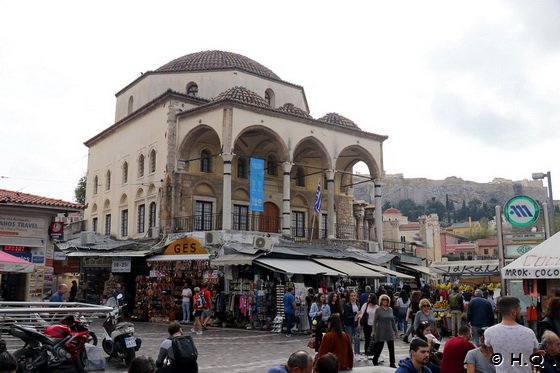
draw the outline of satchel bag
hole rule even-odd
[[[316,343],[316,336],[313,334],[310,339],[307,345],[307,347],[311,349],[315,349]]]
[[[363,327],[367,325],[368,323],[369,314],[367,312],[367,306],[366,309],[364,313],[362,315],[360,319],[360,325]]]

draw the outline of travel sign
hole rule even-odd
[[[540,208],[536,201],[527,196],[520,195],[514,197],[507,201],[504,207],[504,213],[506,220],[514,226],[523,227],[529,226],[534,224],[538,218],[540,213]]]

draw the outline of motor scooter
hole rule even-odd
[[[136,352],[140,349],[142,340],[134,336],[134,323],[122,321],[122,309],[127,305],[122,302],[123,294],[118,294],[114,302],[114,309],[108,313],[106,318],[103,324],[104,332],[102,343],[103,350],[111,357],[117,358],[125,362],[126,366],[129,366],[131,362],[135,357]],[[111,303],[105,304],[110,305]]]

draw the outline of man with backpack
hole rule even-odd
[[[191,336],[183,335],[183,331],[179,322],[173,320],[168,327],[168,332],[170,336],[163,341],[160,346],[160,350],[156,362],[156,366],[158,369],[158,373],[173,373],[177,372],[188,373],[198,373],[197,357],[198,353]]]
[[[198,336],[202,334],[202,320],[201,320],[206,303],[206,299],[204,294],[199,287],[194,287],[195,294],[193,298],[194,317],[195,319],[193,329],[191,329],[191,332],[195,332]]]
[[[459,329],[462,325],[462,314],[464,310],[464,306],[462,294],[459,291],[459,287],[454,285],[452,292],[448,298],[449,305],[451,312],[451,332],[454,337],[458,336]]]

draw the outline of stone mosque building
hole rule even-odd
[[[139,239],[183,232],[239,232],[289,238],[294,240],[331,239],[382,240],[381,208],[367,218],[363,206],[353,200],[353,184],[374,179],[376,186],[376,205],[381,202],[379,181],[383,176],[383,143],[388,137],[364,131],[350,119],[335,113],[327,113],[319,118],[312,118],[303,87],[284,80],[268,68],[245,56],[224,51],[203,51],[182,56],[152,71],[146,72],[116,93],[115,123],[85,142],[89,150],[85,217],[88,230],[120,239]],[[251,163],[254,158],[264,161],[264,194],[251,196]],[[354,176],[351,170],[357,162],[365,162],[370,175]],[[250,202],[252,196],[262,201],[262,211],[251,209]],[[319,213],[314,213],[318,183],[322,202]]]

